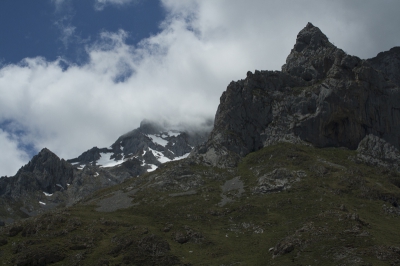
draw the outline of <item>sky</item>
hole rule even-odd
[[[45,146],[62,158],[71,159],[94,146],[108,147],[121,135],[138,127],[143,119],[165,121],[177,125],[181,123],[193,126],[201,126],[207,119],[213,119],[222,93],[231,81],[245,78],[248,70],[280,70],[295,42],[297,33],[310,22],[321,29],[335,45],[350,54],[366,59],[400,44],[399,23],[400,0],[392,0],[221,0],[42,0],[38,1],[18,0],[1,0],[0,8],[0,176],[11,176]]]

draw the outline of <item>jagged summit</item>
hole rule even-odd
[[[310,49],[315,50],[322,48],[331,48],[335,46],[331,43],[330,43],[327,37],[319,28],[314,26],[313,24],[309,22],[306,26],[306,27],[301,30],[297,36],[296,42],[294,46],[293,50],[300,53],[306,49]]]
[[[223,167],[235,166],[239,159],[249,153],[282,141],[307,143],[319,147],[344,147],[355,150],[364,138],[372,134],[397,149],[400,149],[400,90],[397,82],[400,78],[400,67],[397,49],[387,52],[373,59],[365,60],[349,55],[332,44],[320,29],[309,23],[298,35],[296,42],[281,71],[262,71],[248,72],[246,79],[230,83],[226,91],[222,94],[216,116],[213,130],[208,141],[194,152],[191,157],[210,164]]]
[[[1,186],[0,196],[16,199],[27,196],[28,192],[33,192],[37,191],[49,193],[49,194],[58,191],[66,189],[73,179],[73,167],[64,160],[60,158],[48,149],[44,148],[36,155],[32,159],[29,163],[22,167],[20,169],[14,177],[5,179],[4,178],[0,179],[0,188]]]
[[[348,68],[351,68],[360,62],[360,58],[349,56],[343,51],[339,49],[330,42],[326,36],[321,30],[310,23],[308,23],[306,27],[299,32],[294,47],[291,51],[286,60],[286,64],[282,66],[282,72],[285,72],[293,76],[301,77],[303,80],[308,81],[317,80],[325,78],[336,62],[336,64],[340,64],[339,60],[345,60]]]

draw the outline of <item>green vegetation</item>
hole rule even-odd
[[[194,176],[201,176],[202,184],[192,189],[194,193],[180,194],[183,190],[172,190],[149,185],[159,181],[163,174],[182,166],[181,162],[168,163],[155,172],[125,182],[117,186],[98,192],[87,200],[69,208],[59,210],[22,221],[0,229],[0,254],[3,265],[232,265],[400,265],[399,233],[400,229],[400,210],[395,207],[400,196],[400,175],[359,163],[355,160],[356,152],[338,148],[317,149],[312,147],[282,143],[253,153],[244,158],[236,169],[220,169],[199,165],[186,164],[185,171]],[[280,192],[266,193],[255,193],[260,178],[271,175],[275,169],[286,169],[288,173],[303,173],[290,186]],[[140,188],[147,187],[129,195],[132,199],[133,206],[111,212],[97,212],[98,202],[113,195],[118,191],[129,192],[131,187]],[[243,183],[243,194],[234,189],[223,192],[221,186],[238,176]],[[220,204],[223,195],[232,200],[224,205]]]

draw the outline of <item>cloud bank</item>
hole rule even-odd
[[[324,1],[291,1],[287,0],[271,1],[200,0],[192,1],[162,0],[167,16],[160,26],[162,31],[158,34],[143,40],[136,46],[125,44],[128,33],[121,29],[116,32],[100,32],[96,41],[85,47],[89,59],[86,63],[78,65],[60,58],[55,61],[47,61],[44,57],[28,58],[18,63],[0,67],[0,123],[10,120],[18,132],[8,129],[0,130],[0,145],[10,155],[6,158],[0,158],[0,175],[13,175],[20,166],[28,161],[28,157],[21,147],[21,143],[32,145],[36,151],[46,146],[62,158],[72,158],[94,146],[102,147],[111,145],[119,136],[137,127],[142,119],[163,120],[178,123],[200,124],[206,119],[214,117],[219,101],[219,97],[231,80],[244,78],[248,70],[279,70],[294,44],[297,34],[309,21],[320,28],[335,45],[349,53],[365,58],[373,57],[379,52],[400,44],[397,26],[400,19],[394,12],[400,9],[400,2],[394,1]],[[97,0],[99,4],[128,2]]]

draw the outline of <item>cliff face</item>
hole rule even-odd
[[[303,142],[319,147],[345,147],[354,150],[367,135],[374,135],[398,149],[400,145],[400,59],[397,47],[368,60],[362,60],[357,57],[349,55],[329,42],[328,38],[316,27],[310,23],[298,34],[296,42],[281,71],[262,71],[248,72],[246,79],[231,83],[221,97],[215,120],[214,128],[206,144],[199,147],[191,156],[212,165],[224,167],[234,166],[240,158],[251,152],[280,141]]]

